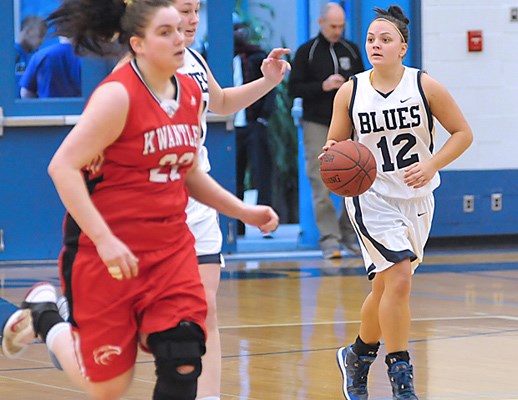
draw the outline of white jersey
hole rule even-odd
[[[374,89],[370,81],[371,69],[353,76],[354,86],[349,113],[354,126],[353,139],[367,146],[375,157],[377,164],[377,176],[371,190],[390,198],[408,199],[429,195],[440,183],[440,178],[438,172],[424,188],[415,189],[406,185],[403,178],[405,168],[416,162],[430,159],[433,153],[435,134],[433,117],[421,85],[421,78],[422,70],[406,67],[403,76],[397,87],[386,96]]]
[[[222,245],[222,235],[219,225],[217,211],[189,197],[186,211],[187,217],[186,221],[195,238],[195,249],[198,257],[208,255],[217,255],[221,253]],[[206,172],[210,172],[210,166],[207,149],[204,145],[207,133],[207,114],[209,103],[208,74],[199,54],[188,48],[185,52],[184,66],[178,72],[191,76],[198,84],[201,90],[203,103],[204,106],[201,118],[201,130],[200,147],[198,161],[199,168]],[[221,257],[220,265],[224,267],[224,262]]]
[[[207,113],[209,105],[209,95],[207,70],[201,60],[199,55],[187,47],[185,51],[184,66],[177,72],[188,75],[197,82],[202,92],[203,108],[201,119],[201,129],[200,150],[198,162],[201,169],[206,172],[210,171],[210,166],[207,149],[204,145],[207,132]]]

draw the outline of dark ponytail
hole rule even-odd
[[[399,31],[404,39],[405,43],[408,43],[409,37],[409,32],[408,25],[410,21],[406,16],[403,11],[400,7],[396,5],[392,5],[386,10],[376,7],[374,9],[376,15],[374,19],[378,19],[380,18],[385,19],[393,23]]]
[[[49,25],[56,27],[56,35],[67,37],[72,41],[78,54],[87,51],[100,55],[111,53],[114,48],[114,43],[122,44],[127,46],[130,36],[142,36],[149,19],[158,8],[173,6],[174,0],[62,0],[62,4],[47,18]]]

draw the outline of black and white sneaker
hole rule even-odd
[[[20,309],[13,313],[6,322],[2,330],[2,350],[4,355],[9,358],[19,358],[27,348],[37,337],[36,327],[38,326],[38,321],[41,314],[47,311],[59,311],[56,305],[57,297],[55,289],[50,283],[45,282],[41,282],[34,285],[26,295]]]

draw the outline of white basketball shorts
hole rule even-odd
[[[199,263],[218,263],[224,266],[224,261],[221,254],[222,246],[222,234],[219,225],[219,220],[217,211],[191,198],[190,197],[186,211],[187,215],[187,223],[191,231],[195,238],[195,250],[198,257]]]
[[[424,252],[424,248],[429,236],[434,210],[434,198],[432,193],[426,196],[413,199],[395,199],[382,196],[369,189],[366,193],[354,198],[344,198],[347,211],[358,236],[362,250],[365,267],[371,280],[376,272],[380,272],[405,259],[410,257],[413,272],[422,261]]]

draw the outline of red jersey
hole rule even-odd
[[[188,196],[184,181],[185,172],[191,167],[196,154],[199,129],[199,114],[201,95],[199,87],[190,77],[179,74],[171,78],[176,86],[176,97],[170,104],[169,113],[162,107],[161,103],[146,85],[134,63],[128,63],[108,76],[100,85],[109,82],[120,82],[125,86],[130,98],[128,115],[124,129],[118,139],[104,151],[104,161],[99,173],[86,179],[92,200],[114,234],[134,252],[154,250],[174,246],[177,236],[189,234],[185,212]],[[81,233],[79,239],[79,245],[94,246],[88,237]],[[77,235],[71,235],[76,237],[65,237],[65,244],[77,241]]]

